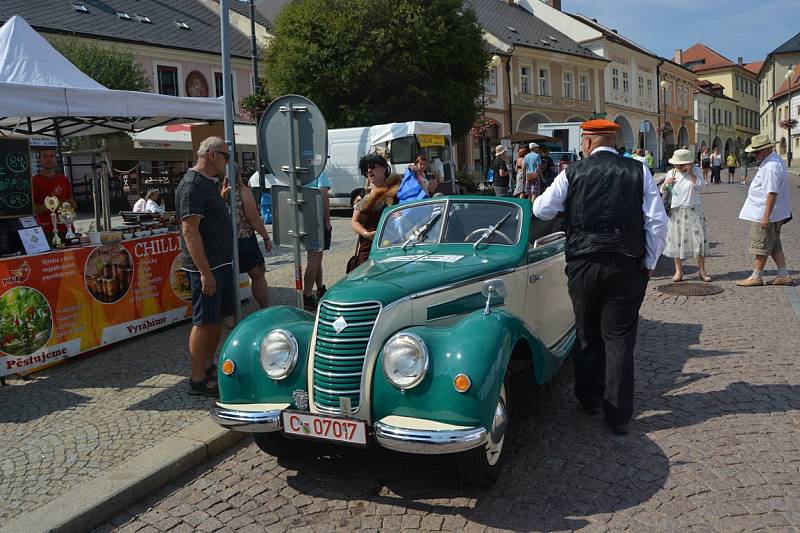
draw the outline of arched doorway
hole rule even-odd
[[[515,131],[524,131],[532,133],[538,133],[538,125],[541,123],[551,123],[552,121],[545,115],[538,113],[529,113],[520,118]]]
[[[658,140],[655,126],[649,120],[645,120],[640,124],[637,147],[647,150],[654,156],[658,154]]]
[[[620,125],[619,139],[622,146],[624,146],[630,151],[634,146],[635,140],[630,122],[622,114],[614,119],[614,122]]]
[[[724,155],[726,156],[731,153],[733,148],[734,148],[734,143],[732,139],[728,138],[725,143],[724,150]]]
[[[670,122],[666,122],[663,133],[664,149],[663,157],[663,161],[667,161],[670,157],[671,158],[676,148],[675,139],[675,132]]]
[[[586,121],[587,119],[583,117],[579,116],[573,116],[566,120],[566,122],[576,122],[581,123]]]
[[[785,137],[784,137],[780,139],[779,148],[779,152],[782,156],[786,154],[787,146],[787,142]]]
[[[700,150],[702,151],[707,149],[707,143],[704,139],[701,143]]]
[[[678,139],[677,146],[681,148],[688,148],[689,142],[688,136],[688,132],[686,128],[682,126],[678,133]]]
[[[715,137],[713,140],[712,145],[712,149],[715,148],[721,148],[722,142],[722,141],[719,137]]]
[[[735,151],[736,154],[740,154],[742,151],[744,147],[743,140],[741,136],[740,136],[736,138]]]

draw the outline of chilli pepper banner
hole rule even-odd
[[[39,255],[14,257],[0,260],[0,375],[22,373],[134,336],[166,326],[191,316],[191,291],[187,280],[180,268],[178,233],[174,232],[113,243],[58,250]]]

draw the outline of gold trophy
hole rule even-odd
[[[51,211],[51,221],[53,229],[53,237],[51,243],[54,248],[59,248],[63,246],[63,243],[58,234],[57,223],[57,218],[56,211],[59,207],[60,203],[58,198],[54,196],[47,196],[44,200],[45,207]]]

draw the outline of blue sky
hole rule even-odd
[[[800,31],[800,0],[562,0],[562,10],[572,13],[578,12],[596,19],[606,26],[616,29],[622,34],[661,56],[672,58],[676,48],[686,49],[696,42],[702,42],[735,62],[740,55],[745,62],[762,61],[768,54]]]

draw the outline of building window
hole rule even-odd
[[[625,94],[629,93],[629,76],[628,72],[624,71],[623,71],[622,75],[623,83],[623,91]]]
[[[223,76],[221,72],[214,72],[215,97],[223,96],[224,92]]]
[[[672,86],[670,83],[664,90],[664,101],[665,105],[672,105]]]
[[[492,67],[488,69],[487,77],[485,81],[485,92],[496,95],[497,93],[497,67]]]
[[[736,76],[735,77],[735,81],[736,89],[737,91],[741,91],[741,79],[738,75]]]
[[[581,101],[589,101],[588,92],[588,75],[579,75],[579,97]]]
[[[644,98],[644,77],[642,76],[638,76],[638,93],[640,98]]]
[[[531,94],[531,71],[530,67],[524,66],[520,68],[520,90],[522,94]]]
[[[178,96],[179,94],[178,75],[178,71],[177,67],[158,65],[157,70],[158,91],[160,94]]]
[[[612,68],[612,89],[616,91],[620,90],[619,89],[619,70],[616,68]]]
[[[544,96],[550,96],[549,74],[549,70],[545,68],[538,68],[539,95]]]
[[[651,79],[647,79],[647,98],[651,100],[652,100],[653,96],[653,86],[652,81]]]
[[[572,73],[568,72],[564,72],[563,77],[563,97],[566,99],[573,99],[573,77]]]

